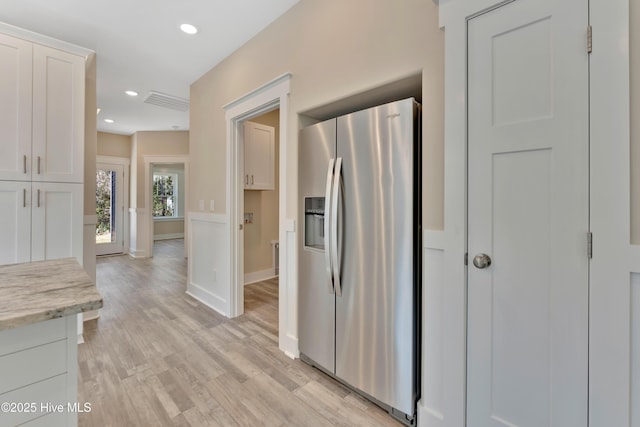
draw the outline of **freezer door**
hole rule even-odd
[[[340,259],[342,294],[336,298],[336,376],[381,402],[410,415],[414,414],[416,391],[416,317],[414,306],[415,284],[414,260],[418,223],[415,217],[420,210],[414,203],[416,165],[414,165],[414,100],[408,99],[337,118],[337,156],[342,159],[342,193],[340,199]]]
[[[320,367],[333,374],[335,370],[335,295],[332,289],[326,263],[328,246],[325,241],[324,223],[329,215],[324,213],[329,206],[329,201],[325,199],[328,167],[331,159],[335,157],[336,120],[334,119],[305,128],[300,132],[299,145],[299,221],[301,228],[299,235],[299,304],[298,308],[299,326],[299,348],[301,353]]]

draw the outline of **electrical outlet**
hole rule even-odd
[[[204,211],[204,200],[199,200],[198,206],[200,211]]]
[[[212,198],[212,200],[210,200],[210,211],[214,211],[215,209],[215,202]]]

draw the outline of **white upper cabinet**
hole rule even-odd
[[[85,69],[84,58],[40,45],[34,45],[33,56],[33,133],[31,165],[32,165],[32,181],[69,182],[83,183],[84,145],[84,129]]]
[[[0,34],[0,110],[0,180],[67,182],[83,183],[84,140],[85,58],[7,35]]]
[[[31,180],[31,168],[32,96],[32,43],[8,36],[0,34],[0,176],[0,180]]]
[[[247,121],[244,124],[244,179],[245,189],[250,190],[273,190],[275,181],[275,130],[273,127]]]

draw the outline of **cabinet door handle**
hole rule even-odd
[[[41,158],[39,155],[37,158],[37,174],[38,174],[42,173],[40,172],[41,168],[40,165],[41,167]]]
[[[25,189],[23,189],[23,208],[26,208],[26,194],[27,190]]]
[[[249,174],[245,175],[245,185],[248,185],[249,182],[248,175]]]
[[[27,172],[27,157],[25,154],[23,157],[23,173],[26,174]]]
[[[37,192],[37,206],[39,209],[40,205],[40,189],[38,189]]]
[[[253,186],[254,182],[254,176],[252,173],[251,178],[251,183]]]

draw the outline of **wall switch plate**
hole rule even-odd
[[[204,200],[199,200],[198,206],[199,208],[199,210],[203,211],[204,209]]]
[[[214,211],[215,209],[215,202],[212,198],[212,200],[210,200],[210,211]]]

